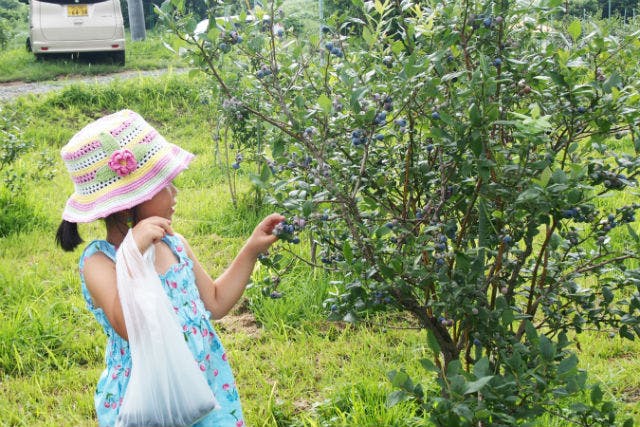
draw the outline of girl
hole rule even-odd
[[[88,125],[75,135],[60,152],[75,186],[75,191],[67,202],[56,238],[61,247],[69,252],[83,242],[78,233],[77,224],[104,218],[107,238],[91,242],[85,249],[79,262],[82,291],[88,306],[107,335],[106,368],[100,377],[95,395],[95,405],[100,426],[114,426],[126,390],[131,370],[131,357],[127,340],[127,330],[117,290],[115,259],[117,250],[130,228],[137,246],[142,254],[153,244],[155,248],[155,266],[165,291],[174,308],[192,354],[206,378],[221,408],[213,411],[194,426],[209,426],[240,427],[244,425],[239,397],[225,351],[209,319],[218,319],[224,316],[240,298],[249,280],[259,254],[265,252],[276,240],[272,229],[285,218],[278,214],[268,215],[255,229],[227,270],[214,281],[200,264],[186,240],[172,230],[171,219],[175,209],[177,190],[172,181],[192,161],[192,154],[168,142],[136,112],[125,110],[102,118]]]

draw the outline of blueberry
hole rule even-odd
[[[577,112],[581,114],[585,113],[586,112],[586,108],[583,106],[578,106],[577,108]]]
[[[483,25],[486,27],[484,28],[489,28],[491,27],[493,22],[491,17],[488,17],[483,20]]]
[[[235,162],[231,165],[233,169],[238,170],[240,167],[239,163]]]
[[[331,51],[334,47],[333,43],[331,42],[327,42],[325,45],[326,50]]]
[[[502,63],[502,59],[500,58],[495,58],[493,62],[493,65],[497,67],[501,65]]]
[[[432,119],[436,120],[440,118],[440,116],[439,112],[435,111],[431,114]]]
[[[270,297],[273,299],[278,299],[282,297],[283,296],[282,293],[281,293],[277,291],[273,291],[270,293]]]
[[[512,240],[511,236],[507,235],[503,237],[502,241],[506,244],[510,244]]]
[[[330,32],[330,28],[328,26],[324,25],[321,26],[321,31],[326,34],[326,33]]]
[[[376,140],[380,141],[384,140],[384,135],[382,134],[376,134],[375,137]]]

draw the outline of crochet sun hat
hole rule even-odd
[[[170,183],[180,172],[187,168],[195,155],[169,142],[138,114],[130,110],[123,110],[94,121],[75,134],[61,150],[61,156],[75,186],[75,190],[68,200],[62,216],[64,220],[77,223],[89,222],[106,217],[113,213],[131,208],[151,198]]]

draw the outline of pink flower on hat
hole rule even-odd
[[[108,162],[108,166],[121,177],[123,177],[129,174],[134,171],[137,167],[137,162],[134,155],[130,150],[126,149],[121,149],[113,152]]]

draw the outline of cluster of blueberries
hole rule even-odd
[[[333,42],[327,42],[325,45],[325,49],[330,53],[336,56],[337,57],[341,58],[345,55],[344,54],[341,48],[337,46],[334,45]]]
[[[222,52],[227,53],[231,50],[231,45],[235,45],[241,43],[243,39],[241,35],[236,31],[232,31],[228,34],[224,33],[221,34],[222,41],[217,45]]]
[[[471,22],[473,28],[479,28],[480,22],[481,22],[483,27],[487,29],[491,29],[495,25],[500,25],[503,21],[503,17],[499,16],[493,17],[489,15],[489,16],[470,14],[469,19]]]
[[[362,129],[357,129],[351,132],[351,141],[354,146],[358,146],[363,145],[365,144],[367,140],[366,135]]]
[[[237,153],[235,158],[235,162],[230,166],[235,170],[241,169],[240,168],[240,164],[243,160],[243,156],[241,153]]]
[[[595,218],[593,208],[585,206],[579,206],[563,210],[561,214],[563,218],[572,219],[576,222],[590,222]]]
[[[272,74],[272,70],[266,65],[263,65],[256,73],[256,77],[259,79],[261,79]]]
[[[300,240],[296,233],[304,228],[306,224],[306,220],[295,216],[291,222],[284,220],[278,224],[274,227],[273,234],[280,240],[295,244],[299,244]]]
[[[384,293],[380,291],[376,291],[373,295],[374,297],[373,301],[375,305],[388,304],[392,302],[392,298]]]

